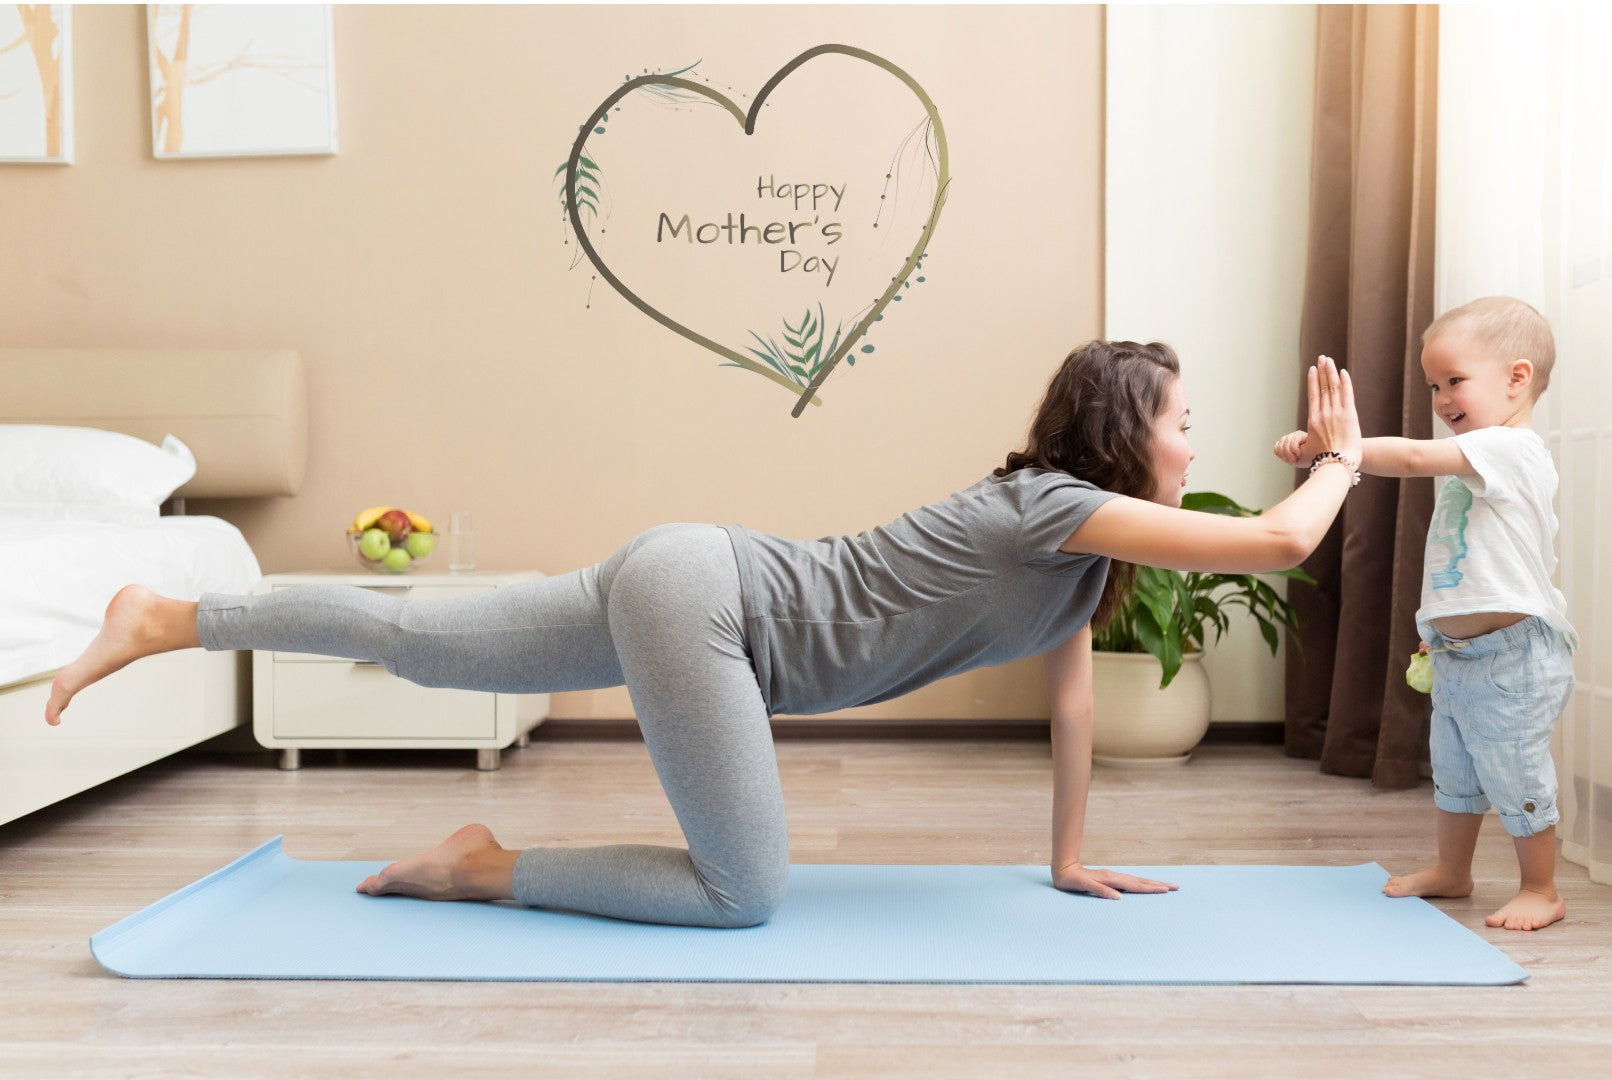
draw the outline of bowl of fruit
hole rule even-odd
[[[360,565],[376,573],[400,574],[411,572],[434,552],[437,538],[431,522],[423,516],[390,506],[375,506],[360,512],[347,530],[349,545]]]

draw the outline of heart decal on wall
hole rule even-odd
[[[731,99],[710,87],[673,75],[650,74],[627,80],[599,105],[579,131],[565,166],[564,206],[572,231],[594,268],[622,297],[661,325],[737,366],[767,378],[799,396],[791,415],[798,418],[808,404],[821,404],[816,392],[898,294],[924,255],[944,204],[949,181],[948,152],[941,119],[928,93],[904,71],[873,53],[845,45],[824,44],[805,51],[778,70],[763,86],[747,113]],[[592,163],[584,154],[589,135],[603,131],[602,124],[619,101],[642,87],[671,87],[701,96],[722,107],[737,120],[746,136],[755,134],[757,119],[767,97],[790,74],[815,57],[838,54],[875,66],[900,80],[923,105],[935,142],[936,185],[921,234],[888,286],[849,331],[840,333],[827,358],[815,364],[809,380],[794,381],[782,371],[714,340],[676,320],[643,299],[614,273],[597,251],[584,224],[581,208],[598,197],[586,184]]]

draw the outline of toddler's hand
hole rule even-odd
[[[1307,441],[1306,431],[1294,431],[1284,436],[1275,443],[1274,452],[1278,459],[1291,466],[1304,467],[1309,464],[1309,456],[1304,452]]]
[[[1422,649],[1412,656],[1406,674],[1407,685],[1415,691],[1426,694],[1430,694],[1433,686],[1434,676],[1431,657],[1424,642]]]

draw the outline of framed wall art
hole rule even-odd
[[[0,8],[0,162],[71,163],[73,159],[71,41],[70,5],[5,5]]]
[[[157,158],[333,154],[337,148],[331,7],[327,5],[201,5],[147,5],[153,151]]]

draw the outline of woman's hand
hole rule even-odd
[[[1274,454],[1284,463],[1297,468],[1306,468],[1311,462],[1312,456],[1306,452],[1308,434],[1304,431],[1294,431],[1280,438],[1274,446]]]
[[[1340,372],[1332,358],[1323,355],[1308,371],[1309,412],[1306,451],[1313,457],[1324,451],[1335,451],[1344,455],[1358,466],[1362,456],[1362,440],[1351,380],[1347,370]]]
[[[1178,885],[1155,881],[1100,868],[1087,868],[1077,865],[1059,867],[1054,876],[1055,887],[1063,891],[1087,893],[1106,899],[1120,899],[1122,892],[1139,893],[1160,893],[1178,890]]]

